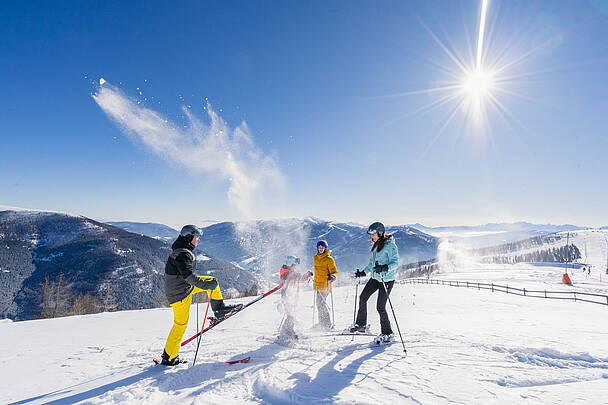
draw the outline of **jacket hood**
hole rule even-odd
[[[172,245],[172,249],[174,250],[182,248],[185,248],[191,251],[195,250],[195,246],[180,235],[173,243]]]
[[[325,252],[322,254],[317,253],[317,255],[319,258],[329,256],[331,254],[331,250],[327,248],[326,248]]]

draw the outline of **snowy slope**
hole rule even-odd
[[[172,320],[170,309],[130,311],[48,320],[0,323],[0,350],[2,363],[11,365],[0,369],[0,398],[9,403],[29,404],[42,403],[188,403],[203,404],[268,403],[272,404],[349,403],[377,404],[512,403],[608,403],[608,348],[606,344],[608,307],[591,304],[543,300],[453,287],[397,285],[391,297],[409,350],[405,358],[399,344],[374,348],[368,346],[369,338],[318,336],[310,332],[312,295],[308,287],[302,286],[298,299],[299,330],[303,339],[294,347],[289,348],[273,343],[282,316],[276,309],[279,295],[272,295],[220,325],[204,336],[196,366],[169,369],[151,365],[150,359],[160,354]],[[478,267],[472,272],[475,278],[488,279],[508,277],[512,284],[557,285],[551,277],[534,278],[536,267],[530,266],[509,273],[515,266],[502,266],[502,276],[495,269]],[[336,288],[334,300],[337,323],[341,328],[352,322],[354,285]],[[379,328],[374,295],[369,306],[369,319],[375,331]],[[251,355],[249,364],[227,365],[225,361]],[[188,336],[195,332],[196,306],[192,306]],[[193,342],[182,351],[182,357],[193,359],[195,347]],[[445,274],[453,278],[466,277],[466,272]]]

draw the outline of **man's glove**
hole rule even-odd
[[[355,273],[355,277],[359,278],[360,277],[365,277],[366,275],[365,271],[357,269]]]
[[[218,282],[216,278],[209,280],[203,280],[204,285],[205,283],[205,288],[201,288],[204,290],[214,290],[217,288],[218,284]]]
[[[336,278],[335,276],[330,274],[329,276],[328,274],[328,279],[327,277],[328,282],[333,282],[337,279]]]
[[[377,261],[376,264],[374,267],[374,271],[378,273],[385,272],[389,271],[388,270],[388,266],[387,264],[381,265],[377,264],[379,263]]]

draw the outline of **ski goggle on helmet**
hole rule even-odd
[[[319,240],[317,243],[317,250],[319,246],[321,246],[325,247],[326,250],[328,248],[328,244],[326,240]]]
[[[383,236],[385,232],[385,228],[383,224],[379,222],[375,222],[369,226],[368,231],[367,229],[367,234],[371,235],[376,234],[381,237]]]
[[[199,236],[199,237],[203,235],[203,233],[201,229],[194,225],[185,225],[180,232],[180,236],[185,236],[183,237],[190,235],[195,236]]]
[[[291,256],[287,256],[286,262],[285,264],[289,266],[300,264],[300,258],[293,256],[289,255]]]

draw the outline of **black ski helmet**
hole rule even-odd
[[[180,232],[180,236],[185,237],[191,236],[192,239],[196,235],[200,236],[199,237],[203,235],[203,233],[201,229],[194,225],[185,225]]]
[[[328,247],[328,242],[325,240],[319,240],[317,243],[317,249],[320,246],[324,246],[326,250]]]
[[[374,222],[368,227],[367,234],[371,235],[376,233],[378,236],[383,237],[385,233],[385,228],[383,224],[379,222]]]

